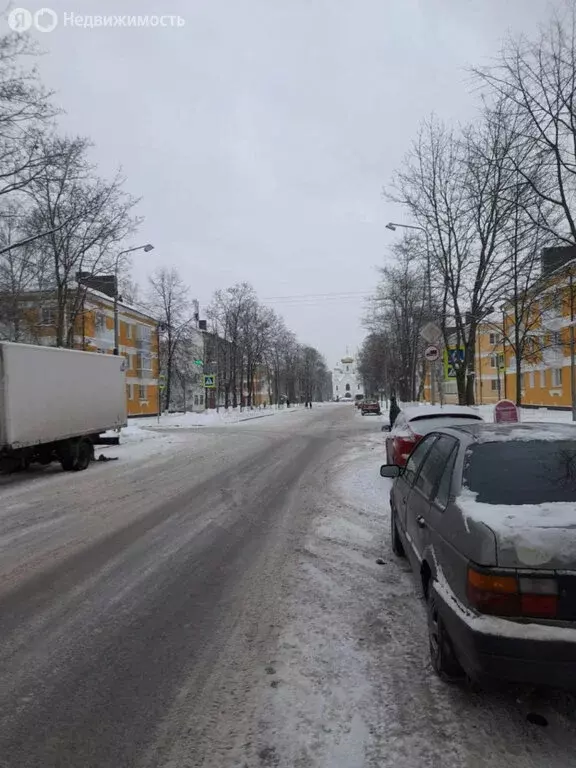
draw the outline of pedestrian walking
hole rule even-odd
[[[400,409],[397,402],[396,396],[392,395],[390,399],[390,408],[389,415],[390,429],[392,429],[394,425],[395,421],[397,417],[400,412]]]

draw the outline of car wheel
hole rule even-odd
[[[404,558],[406,556],[404,548],[401,540],[399,535],[396,520],[396,514],[391,506],[390,516],[391,526],[391,547],[394,554],[398,557]]]
[[[437,675],[446,682],[452,683],[460,680],[465,674],[455,654],[453,646],[440,614],[432,585],[428,588],[427,603],[428,627],[430,655],[433,668]]]

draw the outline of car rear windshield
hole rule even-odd
[[[464,485],[477,494],[476,501],[491,504],[515,505],[576,501],[576,441],[525,441],[515,440],[511,441],[481,443],[472,446],[467,452],[463,479]]]
[[[456,415],[452,416],[444,414],[436,416],[417,417],[410,420],[410,426],[413,431],[420,435],[425,435],[431,431],[445,427],[465,425],[482,421],[481,417],[476,417],[473,415]]]

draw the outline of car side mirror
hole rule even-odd
[[[381,431],[386,432],[390,432],[391,430],[391,428],[389,424],[386,424],[381,427]]]
[[[380,476],[386,478],[395,478],[399,476],[401,472],[401,468],[396,465],[382,465],[380,468]]]

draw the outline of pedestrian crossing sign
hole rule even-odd
[[[208,389],[215,388],[216,386],[216,376],[214,375],[204,375],[204,387]]]

